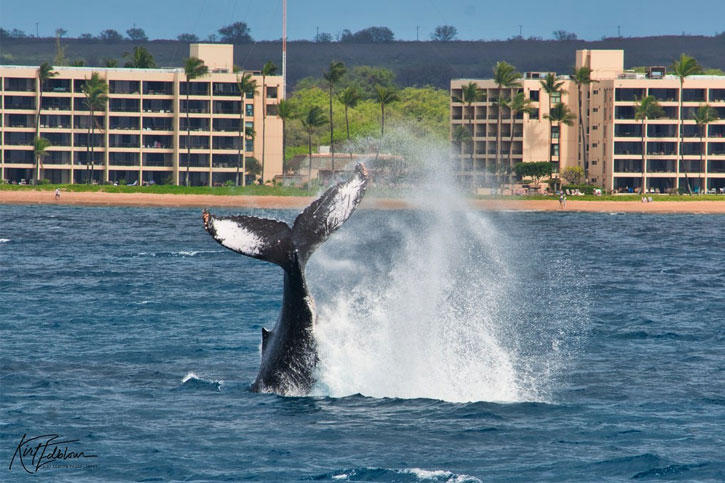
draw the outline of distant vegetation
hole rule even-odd
[[[328,34],[321,33],[318,41],[292,41],[288,43],[288,84],[292,89],[303,78],[319,77],[332,59],[342,61],[351,69],[357,66],[374,66],[388,69],[394,73],[399,87],[432,86],[448,90],[452,78],[490,78],[496,61],[506,60],[522,71],[553,71],[570,74],[576,49],[624,49],[626,67],[649,65],[670,65],[682,51],[697,58],[706,69],[725,69],[725,59],[722,55],[725,36],[679,36],[628,38],[608,38],[598,41],[571,40],[564,41],[515,38],[507,41],[383,41],[386,37],[381,31],[364,29],[346,36],[344,48]],[[117,36],[105,30],[102,39],[89,34],[83,39],[60,38],[65,57],[89,66],[106,66],[106,60],[116,59],[121,66],[125,61],[123,55],[138,45],[145,46],[161,67],[180,67],[188,54],[188,43],[209,40],[197,38],[195,34],[179,34],[179,40],[113,40]],[[53,62],[56,51],[56,38],[30,38],[24,32],[0,31],[0,64],[39,65],[44,62]],[[281,66],[281,43],[277,41],[235,43],[235,63],[246,70],[259,70],[269,60]],[[244,35],[244,28],[231,30],[228,35]],[[141,32],[130,29],[126,33],[141,39]],[[451,36],[449,31],[440,33],[442,40]],[[215,33],[214,40],[219,41],[224,37]],[[370,37],[381,41],[363,40]]]

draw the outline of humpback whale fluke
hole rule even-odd
[[[314,302],[307,289],[304,273],[305,264],[316,248],[320,245],[350,217],[362,200],[367,186],[367,172],[363,164],[358,164],[352,177],[331,187],[299,214],[291,228],[284,222],[244,215],[215,217],[204,209],[203,215],[204,227],[217,242],[230,249],[244,255],[277,264],[284,269],[284,286],[282,308],[277,322],[273,330],[262,329],[262,354],[259,372],[252,386],[253,391],[296,395],[308,393],[314,383],[314,371],[317,361],[316,345],[312,333],[315,317]]]

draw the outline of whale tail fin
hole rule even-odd
[[[204,210],[203,214],[204,226],[214,239],[225,247],[244,255],[277,264],[286,270],[295,262],[304,265],[316,248],[321,244],[349,218],[362,200],[367,186],[368,176],[363,164],[358,164],[352,177],[331,187],[299,214],[291,228],[285,222],[245,215],[216,217]],[[297,256],[293,257],[293,251],[297,251]]]

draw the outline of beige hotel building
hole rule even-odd
[[[512,120],[509,112],[503,111],[501,159],[508,164],[510,149],[513,162],[548,161],[550,149],[556,170],[578,165],[588,170],[589,182],[610,191],[638,190],[644,173],[647,192],[666,192],[677,189],[686,189],[686,177],[693,190],[725,191],[725,76],[695,75],[686,78],[682,90],[679,78],[666,72],[668,67],[658,66],[645,68],[646,74],[624,70],[624,52],[620,50],[578,50],[576,54],[575,67],[589,66],[594,82],[583,88],[582,105],[588,165],[584,166],[581,153],[581,137],[578,125],[578,88],[568,75],[557,76],[563,82],[561,99],[577,118],[572,126],[553,126],[553,141],[549,142],[549,121],[544,117],[559,98],[550,99],[540,84],[547,72],[527,72],[520,83],[526,97],[533,100],[534,113],[521,115]],[[451,139],[457,151],[459,143],[452,140],[456,126],[470,124],[468,106],[455,100],[461,96],[461,87],[474,81],[486,95],[485,101],[474,103],[473,140],[462,143],[462,151],[458,155],[457,177],[465,184],[483,187],[486,183],[486,168],[495,165],[496,149],[497,111],[491,100],[498,97],[498,89],[492,79],[456,79],[451,81]],[[656,119],[647,119],[644,135],[645,153],[642,152],[642,121],[635,119],[635,100],[648,95],[655,96],[665,115]],[[699,106],[707,103],[715,109],[720,119],[705,126],[704,137],[701,143],[699,127],[692,117]],[[681,96],[682,102],[683,142],[680,147],[678,132],[678,104]],[[505,90],[504,95],[510,96],[514,91]]]
[[[58,75],[49,79],[43,89],[40,117],[40,135],[50,141],[49,154],[42,160],[40,178],[56,183],[78,183],[84,181],[89,155],[87,148],[90,116],[80,86],[96,71],[108,82],[109,92],[106,110],[95,115],[98,126],[94,140],[95,182],[114,182],[122,179],[128,182],[183,183],[187,164],[187,137],[186,114],[188,109],[191,134],[190,176],[192,185],[217,185],[235,179],[241,146],[243,156],[262,161],[262,136],[264,131],[264,181],[282,173],[282,122],[275,114],[278,101],[283,92],[281,75],[265,77],[266,92],[262,93],[262,76],[254,72],[258,90],[253,97],[242,100],[237,87],[237,74],[233,72],[233,46],[222,44],[191,44],[190,56],[201,58],[209,69],[209,74],[187,83],[183,68],[134,69],[130,68],[54,67]],[[0,179],[18,182],[31,179],[34,160],[35,117],[40,98],[37,66],[0,66]],[[239,131],[242,122],[256,134],[253,139],[240,140]],[[266,107],[266,122],[263,130],[263,107]],[[187,105],[187,85],[190,91]]]

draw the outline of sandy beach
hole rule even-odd
[[[0,204],[59,204],[101,206],[154,206],[177,207],[227,207],[273,209],[298,209],[307,205],[314,198],[308,197],[188,195],[132,193],[78,192],[63,192],[60,199],[56,201],[54,191],[23,191],[0,191]],[[638,201],[583,201],[569,198],[567,202],[566,211],[585,212],[685,213],[725,213],[725,199],[721,201],[655,201],[651,203],[642,203]],[[470,206],[475,209],[495,211],[507,210],[560,211],[558,200],[470,200]],[[411,207],[405,200],[367,197],[361,205],[361,209],[405,209]]]

